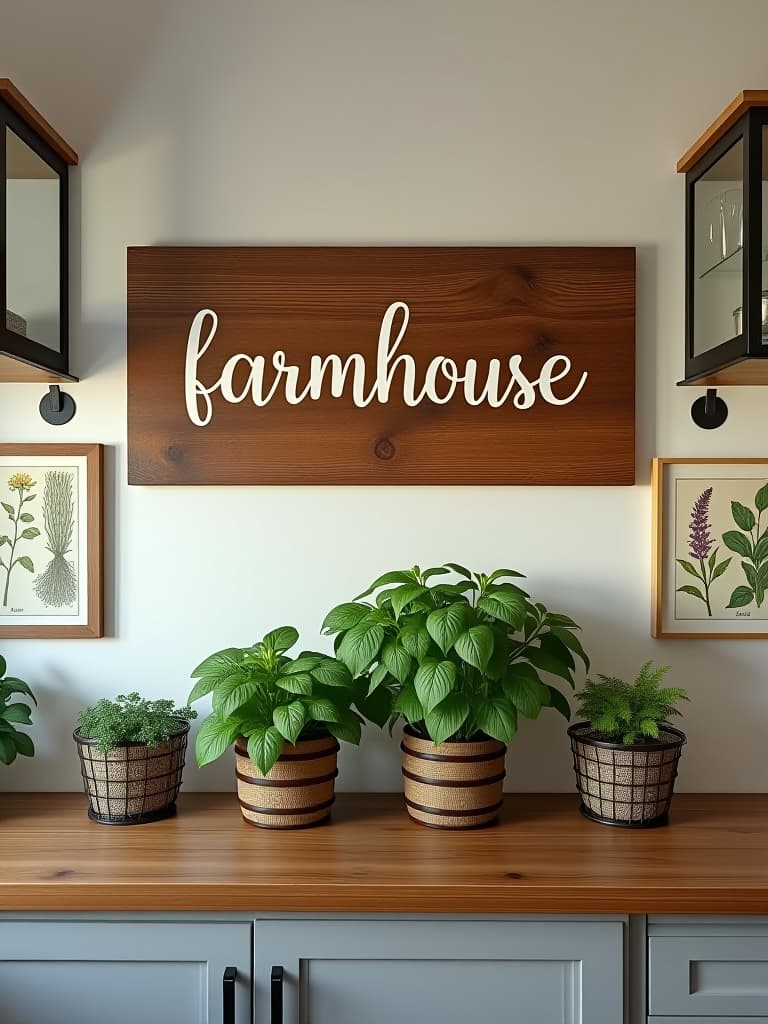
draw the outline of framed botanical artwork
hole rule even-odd
[[[0,638],[82,638],[103,636],[103,451],[102,445],[54,444],[0,444]]]
[[[652,479],[654,513],[652,633],[654,637],[768,639],[768,459],[677,459],[657,458],[653,460]]]

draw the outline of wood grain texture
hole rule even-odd
[[[0,383],[61,383],[71,381],[77,381],[76,377],[41,368],[4,353],[0,352]]]
[[[599,826],[579,816],[576,795],[508,794],[499,825],[486,830],[453,833],[428,829],[408,819],[401,794],[339,795],[330,824],[306,831],[282,832],[258,830],[243,822],[234,794],[181,794],[177,819],[116,830],[87,820],[87,799],[77,794],[18,794],[4,794],[0,811],[0,910],[179,910],[432,913],[617,913],[768,914],[768,794],[676,795],[668,828],[634,831]]]
[[[768,90],[744,90],[724,109],[712,123],[686,151],[677,163],[676,170],[681,173],[685,173],[693,167],[698,161],[751,107],[768,105]]]
[[[743,359],[712,372],[708,373],[679,382],[681,386],[708,387],[731,386],[768,386],[768,357],[754,357]]]
[[[634,483],[635,389],[635,249],[628,248],[210,248],[162,247],[128,249],[128,460],[129,484],[630,484]],[[528,380],[536,380],[546,359],[562,354],[571,359],[573,371],[554,391],[569,395],[584,370],[590,374],[582,391],[572,403],[555,407],[538,396],[532,408],[469,406],[460,388],[447,404],[405,405],[399,368],[389,401],[356,408],[347,388],[341,398],[323,397],[292,406],[281,394],[261,409],[248,399],[231,405],[214,393],[213,421],[204,427],[194,425],[186,414],[183,366],[191,321],[200,309],[216,310],[219,329],[199,368],[206,386],[216,381],[226,359],[236,354],[271,356],[279,348],[299,367],[303,386],[311,355],[364,353],[372,381],[381,319],[392,301],[407,302],[412,316],[400,349],[416,359],[418,389],[430,360],[443,354],[463,365],[468,357],[477,358],[481,385],[490,359],[520,354]],[[248,381],[245,365],[237,378],[240,390]]]
[[[103,570],[104,537],[103,514],[103,497],[104,447],[100,444],[0,444],[0,455],[22,458],[29,456],[72,457],[86,457],[87,475],[87,504],[86,508],[87,526],[87,562],[88,570],[87,591],[88,611],[86,623],[67,625],[63,624],[47,625],[24,625],[22,620],[8,625],[0,625],[0,638],[20,638],[33,639],[56,638],[66,639],[99,638],[104,635],[104,618],[103,599],[104,593]]]
[[[70,166],[78,164],[78,155],[74,150],[27,99],[9,79],[0,77],[0,100],[4,101]]]

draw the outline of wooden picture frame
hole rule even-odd
[[[657,638],[704,639],[768,639],[768,458],[653,458],[652,466],[653,534],[652,617],[651,634]]]
[[[97,638],[103,636],[103,446],[99,444],[0,444],[0,638]]]

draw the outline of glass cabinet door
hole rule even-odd
[[[5,323],[7,330],[56,352],[61,351],[61,250],[60,175],[7,125],[5,131],[6,175],[6,300]]]
[[[698,356],[742,334],[744,319],[744,285],[743,262],[744,231],[743,198],[744,141],[740,137],[693,185],[693,355]]]

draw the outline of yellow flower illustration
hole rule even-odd
[[[36,485],[29,474],[24,472],[17,472],[10,477],[8,483],[9,489],[21,491],[29,490]]]

